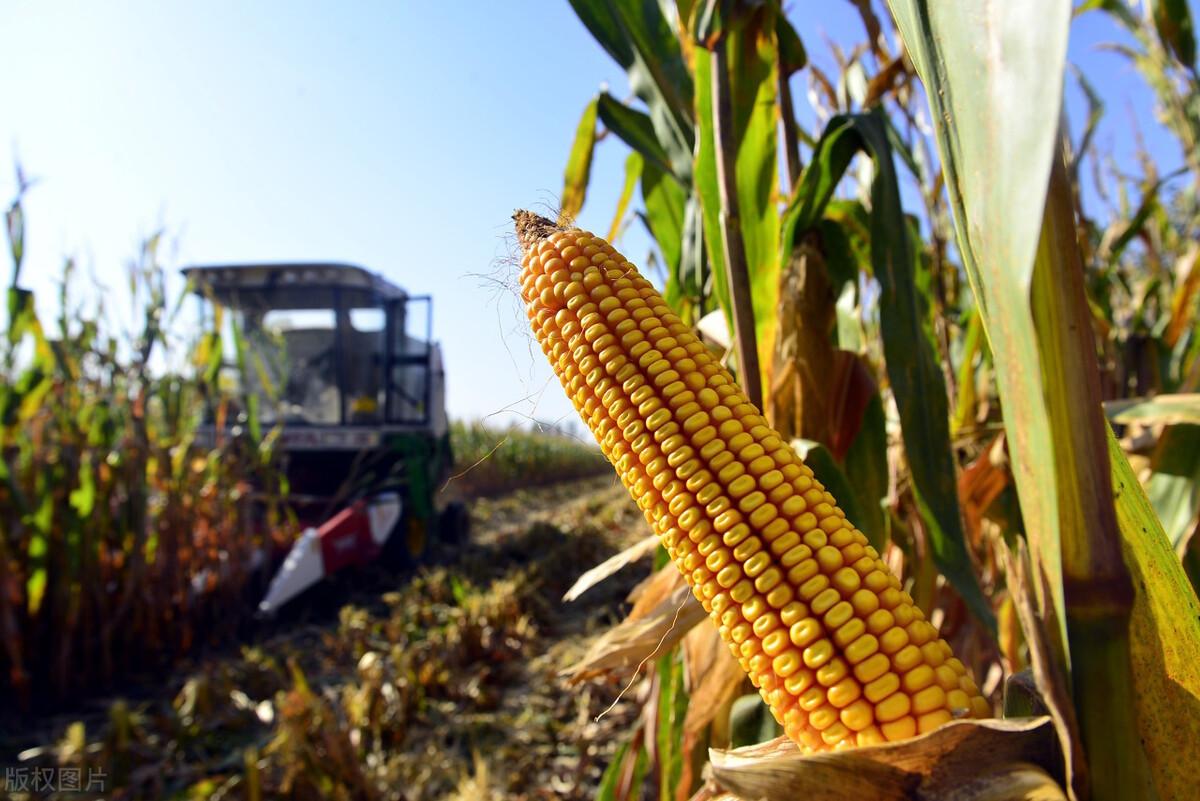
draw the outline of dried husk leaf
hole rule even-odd
[[[1081,772],[1086,772],[1087,766],[1071,696],[1061,671],[1050,652],[1048,632],[1052,625],[1038,615],[1034,590],[1030,585],[1032,571],[1027,550],[1021,540],[1017,540],[1015,553],[1004,547],[1000,549],[1008,584],[1029,652],[1031,667],[1042,700],[1048,709],[1056,731],[1060,747],[1066,755],[1065,774],[1068,780],[1068,797],[1074,799],[1073,789],[1075,777]]]
[[[682,587],[686,587],[686,580],[680,571],[672,564],[668,564],[649,576],[633,588],[625,600],[634,605],[626,619],[634,620],[649,614],[668,596]]]
[[[574,601],[585,592],[621,570],[626,566],[653,554],[659,543],[658,535],[649,535],[642,540],[583,573],[563,596],[563,601],[568,602]]]
[[[580,661],[561,672],[572,683],[611,671],[638,667],[673,647],[695,626],[708,616],[681,578],[681,586],[677,586],[644,613],[637,605],[626,619],[597,639]],[[654,596],[644,593],[638,603]],[[674,565],[668,565],[671,571],[679,575]]]
[[[966,533],[971,542],[977,545],[981,538],[981,526],[987,510],[1009,483],[1009,475],[1006,466],[997,463],[993,456],[997,446],[1002,444],[1004,434],[999,434],[979,456],[961,472],[958,482],[958,491],[966,527]]]
[[[1026,763],[1016,763],[995,767],[971,778],[966,778],[958,786],[945,786],[922,796],[933,801],[1066,801],[1066,795],[1058,782],[1039,766]]]
[[[707,726],[722,709],[726,709],[745,681],[746,675],[726,644],[722,641],[715,625],[710,621],[696,627],[684,638],[682,648],[690,702],[684,724],[685,737],[697,735]]]
[[[1002,799],[1065,799],[1060,788],[1057,795],[1049,794],[1061,765],[1054,729],[1049,717],[955,721],[925,735],[905,741],[805,756],[787,737],[738,749],[709,751],[714,784],[742,799],[833,801],[862,798],[877,801],[998,801]],[[1012,773],[1014,787],[1031,786],[1041,795],[999,795],[1007,773]],[[999,766],[985,776],[980,769],[982,765]],[[976,794],[962,794],[972,788]]]

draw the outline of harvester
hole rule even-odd
[[[432,535],[460,544],[467,537],[467,512],[459,502],[438,509],[434,499],[452,464],[444,395],[444,374],[440,346],[432,340],[432,301],[428,295],[413,295],[360,266],[336,263],[269,264],[193,266],[184,270],[210,324],[216,325],[215,308],[223,309],[221,324],[237,331],[241,354],[233,374],[245,404],[242,415],[254,415],[262,431],[279,426],[277,448],[288,487],[287,499],[302,524],[302,532],[281,560],[268,558],[264,564],[279,564],[258,611],[269,615],[332,573],[383,558],[393,564],[420,559]],[[199,432],[202,438],[215,440],[222,433],[212,421]]]

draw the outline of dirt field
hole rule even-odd
[[[619,702],[597,722],[622,689],[604,679],[568,686],[557,674],[581,655],[593,638],[619,618],[627,592],[650,571],[648,561],[630,567],[568,605],[560,599],[581,572],[648,534],[648,527],[619,484],[606,477],[477,500],[472,506],[472,543],[460,553],[438,552],[430,565],[401,580],[375,573],[358,576],[338,614],[293,625],[251,645],[180,672],[136,702],[113,700],[99,714],[44,722],[16,736],[44,745],[2,757],[3,764],[104,771],[108,798],[344,798],[391,799],[462,798],[589,798],[630,723],[633,703]]]

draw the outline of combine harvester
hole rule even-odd
[[[395,563],[416,560],[424,553],[429,531],[456,545],[466,541],[468,518],[464,505],[452,502],[439,511],[433,499],[452,463],[444,398],[444,376],[440,347],[431,339],[432,305],[430,296],[414,296],[362,267],[333,263],[291,263],[287,264],[195,266],[182,271],[202,301],[206,321],[214,324],[217,304],[242,337],[241,393],[264,430],[279,424],[281,465],[290,485],[288,500],[306,528],[282,561],[258,610],[267,616],[332,573],[383,558]],[[214,443],[220,432],[210,423],[199,432],[200,438]]]

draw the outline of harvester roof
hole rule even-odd
[[[377,274],[357,265],[333,262],[298,262],[292,263],[201,265],[187,267],[182,272],[192,284],[197,293],[211,298],[223,304],[237,306],[253,297],[269,296],[280,300],[287,299],[287,305],[296,308],[304,307],[306,299],[316,306],[325,305],[328,294],[335,290],[351,296],[379,300],[400,300],[408,296],[405,291]]]

